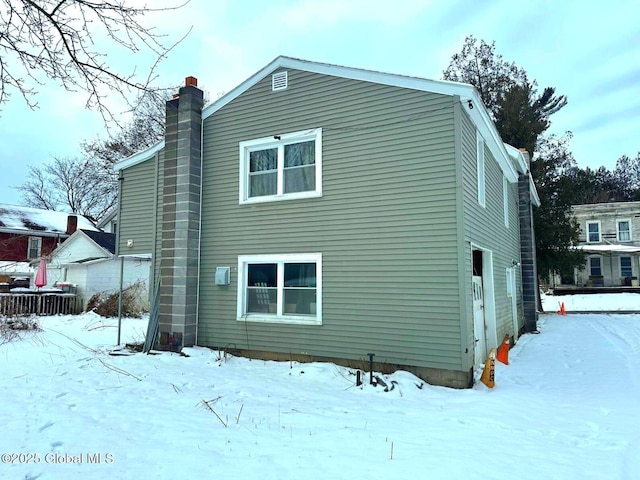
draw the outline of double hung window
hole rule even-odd
[[[590,271],[590,275],[593,276],[602,276],[602,270],[601,257],[597,256],[594,256],[589,258]]]
[[[600,242],[600,222],[587,222],[587,242],[593,243]]]
[[[239,204],[314,197],[322,196],[322,129],[305,131],[240,142],[240,195]]]
[[[632,262],[631,257],[620,257],[620,267],[621,277],[631,277],[632,275]]]
[[[627,219],[623,221],[617,221],[617,233],[618,241],[627,242],[631,241],[631,230],[630,223]]]
[[[321,281],[322,261],[321,254],[311,254],[263,255],[244,255],[239,257],[238,262],[239,281],[238,288],[238,320],[288,323],[321,324],[321,303],[322,285]]]
[[[28,246],[27,259],[35,259],[41,256],[42,237],[29,237],[28,242]]]

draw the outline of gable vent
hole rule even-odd
[[[277,91],[286,89],[288,85],[288,71],[282,71],[272,75],[272,91]]]

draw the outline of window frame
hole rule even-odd
[[[243,141],[239,143],[239,204],[251,204],[287,200],[291,200],[322,197],[322,128],[307,130]],[[284,193],[284,145],[307,142],[307,141],[315,141],[315,189],[301,192]],[[256,197],[249,197],[249,154],[254,151],[264,150],[276,147],[278,152],[277,157],[277,179],[276,194]]]
[[[479,131],[476,131],[476,146],[477,150],[476,155],[477,182],[478,200],[479,205],[484,208],[486,207],[486,190],[485,167],[485,159],[484,154],[485,146],[485,142]]]
[[[630,219],[621,219],[616,221],[616,231],[617,241],[622,242],[631,242],[632,240],[632,223]],[[628,235],[628,239],[622,239],[620,234],[621,232],[620,227],[620,223],[625,221],[628,225],[628,229],[627,231]]]
[[[300,253],[296,254],[272,254],[238,255],[237,309],[237,321],[245,321],[269,323],[309,325],[322,325],[322,253]],[[316,263],[316,315],[298,315],[284,314],[284,307],[283,302],[284,296],[283,271],[286,263]],[[277,263],[277,308],[275,314],[250,313],[246,312],[248,269],[248,264],[258,264],[261,263],[268,264]]]
[[[33,236],[29,236],[28,238],[27,247],[27,254],[26,256],[28,260],[35,259],[41,257],[42,251],[42,237]],[[35,240],[37,244],[36,251],[37,249],[37,253],[35,256],[31,256],[31,243],[34,239]]]
[[[586,224],[586,239],[587,243],[600,243],[601,241],[602,236],[601,229],[601,222],[599,221],[587,221]],[[590,225],[597,225],[598,227],[598,239],[596,240],[591,240],[589,228]]]

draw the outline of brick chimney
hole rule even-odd
[[[78,219],[77,215],[68,215],[67,219],[67,223],[66,232],[69,235],[73,234],[77,229]]]
[[[174,98],[166,102],[166,124],[163,168],[160,268],[159,330],[158,349],[180,351],[183,346],[195,345],[197,322],[197,294],[199,286],[198,272],[200,249],[199,241],[200,231],[200,202],[203,92],[197,86],[196,77],[186,77],[184,86]]]

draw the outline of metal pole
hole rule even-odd
[[[124,257],[120,257],[120,284],[119,288],[118,311],[118,324],[117,341],[117,345],[120,345],[121,339],[121,333],[122,313],[123,291],[123,284],[124,262]]]
[[[370,366],[370,384],[373,385],[373,357],[376,355],[373,353],[368,353]]]

